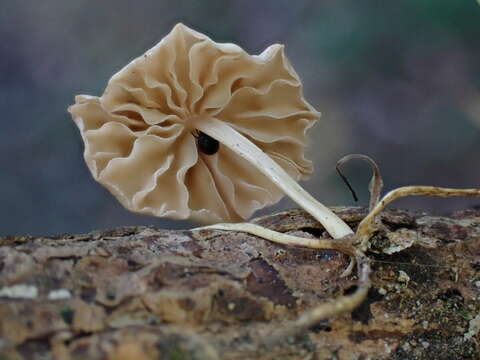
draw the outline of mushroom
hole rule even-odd
[[[371,237],[381,227],[377,217],[392,200],[407,196],[480,196],[480,189],[455,189],[420,186],[403,187],[392,191],[380,199],[382,181],[376,164],[367,157],[355,155],[342,159],[336,169],[347,160],[360,158],[370,163],[374,173],[371,190],[370,213],[359,225],[355,234],[341,219],[303,190],[295,180],[304,179],[312,172],[311,163],[303,157],[307,131],[320,116],[304,99],[300,80],[285,56],[282,45],[272,45],[259,55],[251,56],[234,44],[219,44],[179,23],[161,42],[112,76],[102,97],[80,95],[69,109],[85,143],[84,157],[93,177],[108,189],[130,211],[159,216],[167,216],[179,219],[192,218],[205,222],[227,221],[232,222],[246,220],[256,209],[275,203],[285,193],[323,224],[334,240],[302,238],[269,230],[253,224],[214,224],[210,228],[248,232],[279,243],[319,249],[334,249],[350,255],[357,263],[359,285],[354,293],[317,306],[269,337],[268,342],[275,343],[328,317],[352,310],[366,298],[370,284],[370,264],[366,255]]]
[[[285,193],[321,222],[334,239],[353,233],[351,229],[330,210],[304,191],[295,180],[306,179],[312,171],[312,163],[303,157],[306,144],[306,132],[319,117],[319,113],[304,99],[301,81],[284,54],[283,45],[272,45],[259,55],[249,55],[237,45],[216,43],[206,36],[178,23],[169,34],[143,55],[132,61],[112,77],[101,97],[82,95],[76,97],[76,103],[68,108],[80,131],[85,145],[84,158],[94,178],[109,190],[127,209],[138,213],[182,219],[190,218],[206,223],[223,221],[238,222],[247,219],[258,209],[276,203]]]

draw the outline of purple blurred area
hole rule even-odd
[[[49,234],[83,232],[123,225],[153,224],[160,227],[181,228],[190,227],[189,223],[135,215],[128,212],[102,187],[91,178],[82,157],[83,146],[78,131],[66,110],[77,94],[101,95],[110,76],[132,59],[140,55],[167,34],[175,23],[182,22],[220,42],[235,42],[251,53],[259,53],[271,43],[284,43],[290,60],[304,81],[306,97],[324,116],[312,130],[309,156],[315,163],[316,173],[304,187],[325,204],[353,204],[350,195],[334,171],[335,162],[347,153],[365,153],[377,160],[383,171],[386,191],[402,185],[418,184],[457,187],[480,187],[480,7],[475,0],[409,0],[397,1],[353,0],[291,1],[283,0],[204,1],[183,0],[169,1],[85,0],[4,1],[0,15],[0,111],[2,115],[0,135],[0,234]],[[393,206],[443,213],[466,207],[479,206],[480,199],[421,199],[401,200]],[[367,186],[370,174],[367,165],[354,163],[344,169],[360,195],[360,205],[368,203]],[[277,208],[297,207],[289,200],[283,200]]]

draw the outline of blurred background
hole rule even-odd
[[[78,131],[66,110],[77,94],[100,95],[111,75],[158,42],[179,21],[221,42],[235,42],[251,53],[259,53],[271,43],[284,43],[290,60],[304,81],[306,98],[324,115],[312,130],[309,156],[315,163],[315,175],[304,185],[313,195],[326,204],[354,204],[348,191],[334,171],[335,162],[347,153],[365,153],[377,160],[383,171],[386,191],[402,185],[418,184],[458,187],[480,187],[480,5],[474,0],[408,0],[396,1],[364,0],[296,0],[221,0],[130,1],[126,0],[44,0],[40,1],[4,1],[0,15],[0,148],[0,235],[17,234],[45,235],[81,232],[124,225],[149,224],[169,228],[186,228],[192,224],[130,214],[102,187],[93,180],[82,158],[83,145]],[[400,200],[394,206],[445,214],[460,208],[479,206],[480,199],[421,199]],[[367,185],[371,173],[365,163],[353,163],[344,169],[360,196],[359,206],[368,203]],[[289,200],[284,198],[277,208],[297,207]]]

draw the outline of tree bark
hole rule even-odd
[[[356,283],[355,273],[345,278],[339,277],[349,264],[349,256],[333,251],[281,246],[243,233],[210,230],[194,231],[175,231],[144,227],[129,227],[80,235],[64,235],[56,237],[0,237],[0,359],[428,359],[478,359],[480,347],[480,210],[465,210],[444,218],[399,210],[388,210],[382,214],[383,230],[372,239],[372,287],[365,302],[353,312],[323,322],[275,347],[265,346],[269,335],[313,306],[353,291]],[[255,223],[280,231],[306,237],[326,237],[324,230],[312,217],[300,210],[293,210],[255,219]],[[344,221],[355,227],[366,214],[365,208],[333,208]]]

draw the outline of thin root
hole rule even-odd
[[[361,304],[366,297],[370,286],[370,262],[363,252],[356,250],[355,255],[359,277],[358,287],[356,291],[351,295],[342,296],[336,299],[320,305],[308,311],[302,315],[296,320],[290,323],[284,324],[281,329],[275,333],[265,341],[267,346],[274,346],[283,342],[286,337],[298,334],[324,319],[346,313],[351,311]]]
[[[361,222],[358,227],[356,232],[357,240],[362,251],[366,251],[368,244],[368,242],[372,235],[377,229],[376,222],[376,218],[385,207],[394,200],[404,197],[411,196],[453,197],[480,197],[480,189],[458,189],[429,186],[404,186],[391,191],[384,196],[380,201]]]
[[[340,276],[340,278],[344,278],[350,276],[353,271],[354,267],[356,263],[355,258],[353,257],[351,257],[350,260],[348,267],[344,270]]]
[[[216,224],[192,229],[195,230],[217,230],[236,231],[251,234],[278,244],[293,246],[300,246],[315,249],[326,249],[337,250],[350,255],[354,255],[354,249],[352,245],[353,235],[348,235],[340,239],[310,239],[286,234],[268,229],[258,225],[249,223],[224,223],[222,224]]]

